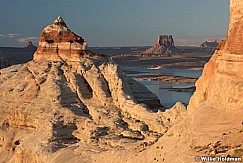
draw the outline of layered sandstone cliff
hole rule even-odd
[[[200,162],[197,156],[230,157],[243,157],[243,132],[242,117],[243,113],[241,96],[243,89],[242,63],[241,38],[242,13],[243,3],[239,0],[230,0],[231,18],[228,35],[226,40],[205,66],[202,77],[198,81],[196,85],[197,89],[191,100],[187,110],[180,103],[165,112],[154,112],[144,104],[139,104],[139,90],[143,90],[144,94],[154,97],[143,87],[124,75],[116,64],[110,59],[97,54],[87,53],[81,48],[77,51],[82,51],[83,55],[79,53],[69,60],[65,55],[53,53],[55,57],[44,53],[36,53],[35,60],[23,65],[14,66],[1,70],[0,81],[0,125],[0,161],[5,162],[109,162],[127,162],[131,163],[142,162],[148,163],[153,162]],[[237,38],[235,45],[231,42],[232,38]]]
[[[59,16],[53,23],[45,28],[42,33],[39,40],[39,45],[37,50],[34,55],[34,60],[38,59],[38,60],[42,59],[43,60],[57,60],[62,61],[60,60],[78,61],[80,57],[86,54],[92,53],[87,50],[87,44],[85,40],[81,37],[70,31],[64,21],[62,17]]]
[[[196,83],[197,88],[195,93],[191,99],[190,104],[188,108],[189,112],[192,112],[199,107],[205,103],[210,106],[218,108],[222,110],[243,110],[243,95],[242,97],[243,89],[243,68],[243,30],[242,26],[243,24],[243,20],[242,16],[243,14],[242,10],[243,6],[243,2],[239,0],[231,0],[230,5],[230,13],[231,11],[229,30],[226,39],[220,47],[215,53],[210,60],[205,66],[202,76]]]
[[[239,160],[236,162],[242,162],[243,158],[243,95],[243,57],[242,40],[243,34],[242,30],[243,20],[243,1],[239,0],[230,0],[230,21],[229,30],[225,41],[221,44],[220,49],[216,51],[210,60],[205,66],[202,75],[196,83],[196,91],[190,100],[187,110],[188,116],[182,120],[171,128],[168,131],[164,136],[160,138],[158,142],[149,149],[136,156],[131,156],[130,162],[141,162],[145,159],[148,163],[153,161],[162,162],[210,162],[210,160],[202,160],[202,156],[210,156],[218,162],[218,158],[222,157],[226,160],[232,159]]]

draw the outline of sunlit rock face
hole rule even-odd
[[[87,44],[85,40],[81,37],[70,31],[70,30],[67,26],[62,17],[59,16],[53,23],[45,28],[41,34],[39,41],[39,45],[37,50],[34,55],[34,60],[42,60],[40,59],[49,60],[71,60],[76,61],[74,60],[79,60],[79,57],[91,53],[91,52],[87,50]]]
[[[243,45],[242,47],[243,41],[243,19],[242,14],[243,16],[243,9],[242,11],[243,5],[243,1],[239,0],[231,0],[230,3],[230,12],[231,12],[229,29],[228,32],[224,48],[225,52],[225,53],[234,54],[238,54],[243,55]]]
[[[243,158],[243,121],[242,117],[243,113],[243,53],[242,45],[243,7],[243,1],[239,0],[230,0],[230,22],[228,34],[226,40],[219,47],[210,60],[205,66],[201,77],[196,83],[196,91],[190,100],[187,110],[187,116],[169,129],[158,141],[155,145],[141,153],[139,153],[137,157],[133,157],[130,162],[143,162],[145,159],[148,162],[176,162],[180,163],[185,162],[194,162],[199,158],[198,162],[203,161],[198,156],[229,157],[234,157]]]
[[[179,102],[172,110],[165,113],[161,111],[162,107],[156,95],[152,93],[143,85],[124,74],[118,65],[114,63],[112,59],[106,56],[92,53],[86,49],[84,40],[69,30],[62,18],[59,17],[54,23],[44,29],[41,35],[38,49],[35,53],[34,60],[22,65],[16,65],[0,70],[0,154],[0,162],[64,162],[71,161],[82,162],[85,160],[88,162],[98,162],[101,160],[112,159],[113,155],[109,153],[124,151],[138,152],[143,148],[144,144],[152,145],[173,125],[186,116],[186,108]],[[119,155],[120,159],[125,158],[121,152]],[[100,159],[106,155],[109,157]]]
[[[189,112],[192,112],[199,107],[206,104],[213,107],[218,108],[222,110],[236,110],[243,109],[243,51],[243,10],[243,1],[239,0],[230,0],[230,23],[228,33],[226,39],[220,47],[220,49],[216,51],[208,63],[206,64],[201,77],[196,83],[196,91],[192,97],[189,104],[188,108]]]

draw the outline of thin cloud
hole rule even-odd
[[[7,38],[14,38],[24,35],[22,34],[9,33],[7,34],[0,34],[0,37]]]
[[[32,36],[33,37],[26,37],[18,39],[18,42],[23,43],[28,43],[30,41],[36,41],[40,38],[36,37]]]

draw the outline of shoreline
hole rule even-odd
[[[182,84],[195,83],[197,80],[197,78],[189,78],[181,76],[167,75],[160,75],[156,76],[150,75],[152,76],[136,76],[135,78],[139,79],[137,80],[153,81],[162,81],[175,83]]]

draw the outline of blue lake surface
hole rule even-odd
[[[127,75],[132,77],[139,82],[144,85],[152,92],[156,94],[160,100],[161,104],[168,108],[171,108],[176,102],[180,101],[188,105],[190,97],[192,96],[193,92],[181,92],[169,91],[168,88],[186,88],[194,86],[194,83],[186,84],[180,84],[162,81],[147,81],[137,80],[136,78],[137,76],[146,75],[150,75],[154,74],[181,76],[195,78],[197,78],[201,76],[202,72],[201,70],[194,70],[174,69],[150,69],[146,68],[126,67],[122,67],[123,70],[135,72]]]

